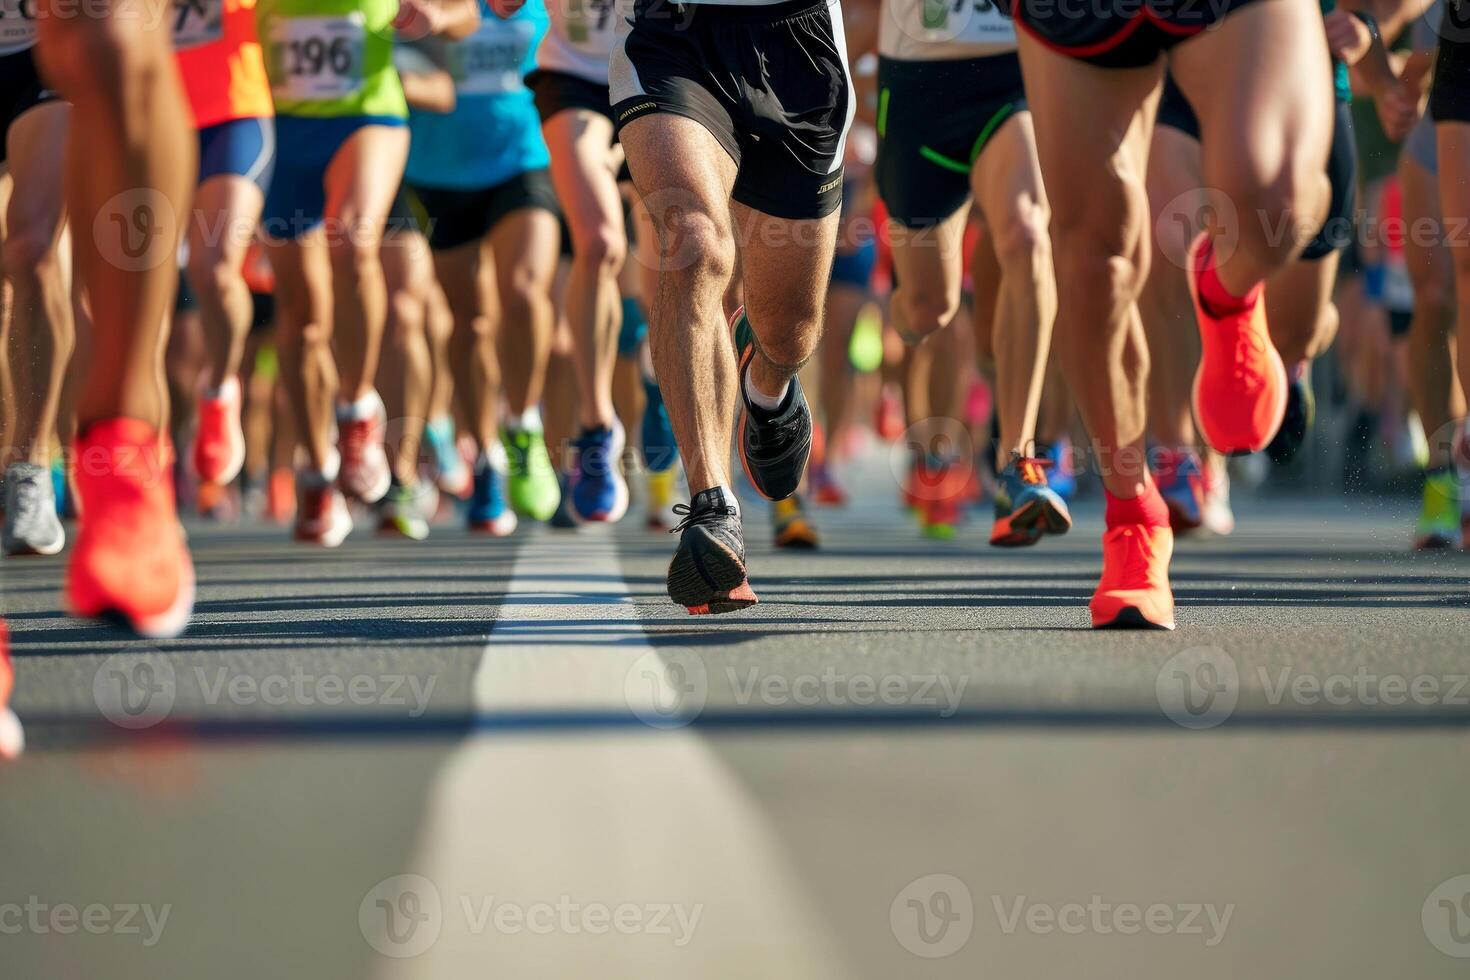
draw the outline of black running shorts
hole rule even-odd
[[[704,125],[739,167],[733,194],[735,201],[769,215],[794,220],[823,218],[841,206],[845,141],[856,106],[847,67],[841,15],[837,0],[804,0],[756,6],[670,3],[666,0],[636,0],[634,17],[613,53],[610,73],[615,119],[619,130],[654,112],[681,115]]]
[[[1027,108],[1018,57],[1013,53],[974,59],[911,61],[880,58],[878,73],[879,88],[878,145],[875,173],[878,189],[891,218],[908,228],[926,228],[942,222],[967,204],[971,194],[971,170],[991,138],[1010,117]]]
[[[560,213],[554,189],[548,170],[538,169],[525,172],[495,186],[480,190],[441,189],[418,186],[415,191],[429,217],[429,239],[431,248],[437,251],[457,248],[483,239],[508,215],[521,209],[540,209],[559,217]]]
[[[527,75],[526,83],[533,93],[536,107],[543,124],[561,111],[574,110],[584,110],[600,114],[612,121],[613,116],[608,85],[604,86],[572,74],[548,69],[538,69]]]
[[[1430,114],[1436,123],[1447,122],[1470,123],[1470,1],[1447,2],[1440,30],[1440,40],[1429,106]]]
[[[6,160],[8,136],[10,128],[19,117],[31,109],[46,103],[59,100],[59,95],[44,84],[38,75],[31,48],[0,58],[0,164]]]
[[[1154,64],[1162,54],[1179,42],[1195,36],[1254,0],[1013,0],[1013,14],[1018,26],[1053,51],[1105,68],[1137,68]]]

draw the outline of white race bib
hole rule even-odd
[[[223,0],[173,0],[172,19],[172,36],[175,50],[183,50],[218,41],[223,37]]]
[[[280,99],[295,101],[320,101],[350,98],[364,86],[365,18],[359,10],[349,14],[318,17],[280,17],[272,23],[271,51],[274,63],[271,74],[273,95]]]
[[[487,17],[476,33],[450,47],[448,53],[449,69],[455,80],[457,92],[470,95],[506,94],[523,88],[522,69],[535,36],[535,27],[531,22],[523,20],[506,21],[496,17]]]
[[[32,47],[36,40],[36,17],[38,0],[0,0],[0,55],[9,55]]]

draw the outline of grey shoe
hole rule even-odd
[[[56,555],[65,545],[65,533],[57,515],[51,475],[47,468],[29,463],[14,463],[7,469],[5,483],[6,508],[3,535],[3,549],[7,555]]]

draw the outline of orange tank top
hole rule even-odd
[[[273,112],[270,88],[255,25],[255,0],[171,0],[170,13],[176,59],[192,108],[196,127],[202,128],[237,119],[271,116]]]

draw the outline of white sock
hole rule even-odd
[[[335,482],[340,470],[341,455],[336,448],[332,448],[325,464],[320,470],[313,469],[308,465],[302,472],[306,484],[314,488],[319,488],[327,486]]]
[[[743,386],[746,398],[752,404],[769,412],[774,412],[780,409],[790,388],[789,380],[784,384],[780,392],[774,395],[769,395],[759,390],[754,384],[748,370],[745,375]]]
[[[240,382],[238,377],[232,376],[227,378],[219,388],[204,386],[201,393],[203,399],[209,401],[220,401],[228,398],[237,400],[240,396]]]
[[[543,425],[539,405],[532,405],[518,416],[507,416],[507,428],[513,431],[523,432],[527,431],[536,432],[542,431]]]
[[[726,484],[712,489],[718,489],[722,494],[726,505],[734,510],[736,518],[740,516],[740,507],[732,488]]]
[[[495,440],[480,456],[479,463],[486,464],[492,469],[499,473],[503,474],[508,471],[508,457],[503,444]]]
[[[369,418],[385,412],[381,398],[375,390],[370,390],[367,395],[354,402],[339,402],[337,409],[338,418],[348,421],[355,421]]]

